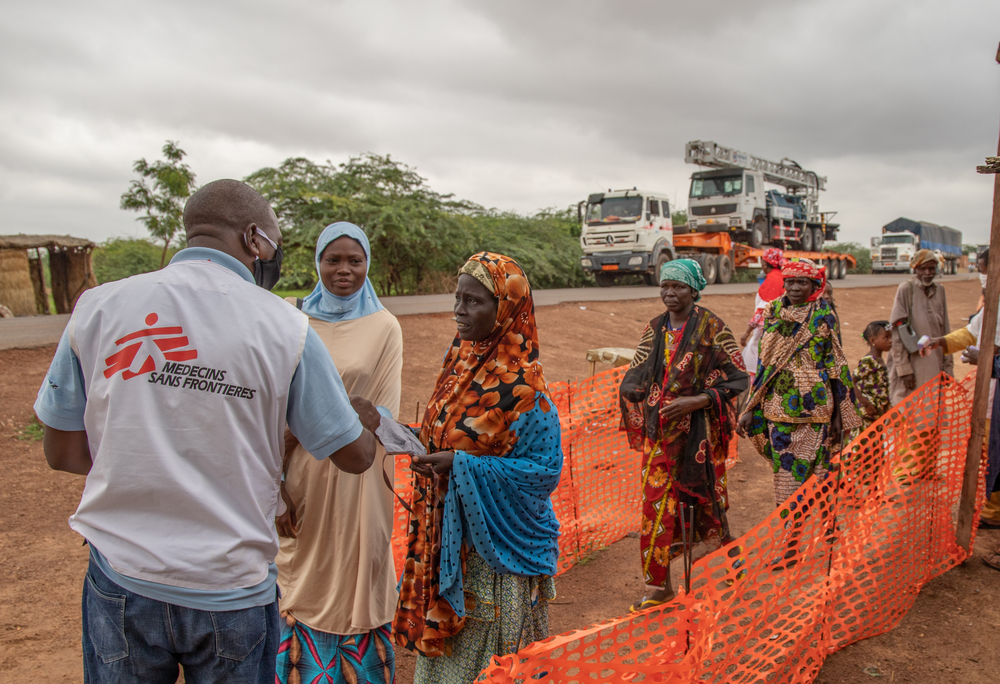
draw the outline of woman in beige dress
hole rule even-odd
[[[280,606],[284,618],[276,672],[281,683],[319,681],[348,682],[363,681],[391,683],[394,678],[394,658],[389,629],[399,595],[390,546],[393,516],[393,461],[379,445],[375,466],[359,476],[337,470],[328,459],[316,460],[286,432],[285,476],[281,492],[289,510],[275,521],[282,543],[276,562],[279,570]],[[353,224],[342,222],[326,227],[316,245],[316,260],[319,282],[308,298],[292,301],[310,317],[310,323],[328,348],[349,394],[359,396],[397,417],[401,393],[402,335],[397,319],[382,306],[367,276],[371,250],[364,232]],[[364,426],[374,433],[377,424]]]

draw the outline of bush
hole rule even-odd
[[[870,249],[855,242],[849,242],[845,243],[836,243],[824,245],[824,249],[833,252],[850,254],[855,258],[857,263],[855,268],[849,269],[848,273],[853,274],[867,274],[872,273],[871,262],[871,254]]]
[[[110,238],[94,250],[93,257],[94,272],[99,284],[115,281],[137,274],[151,272],[159,269],[163,252],[162,248],[145,239],[125,238]],[[170,249],[167,254],[167,261],[176,253],[177,249]]]

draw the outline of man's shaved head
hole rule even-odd
[[[183,221],[188,239],[201,235],[220,237],[227,232],[239,233],[245,230],[248,225],[255,224],[263,230],[269,228],[276,220],[269,202],[252,187],[240,181],[229,179],[222,179],[207,184],[195,192],[188,200],[184,208]]]

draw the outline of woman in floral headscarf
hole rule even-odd
[[[740,425],[741,432],[748,432],[757,450],[771,463],[774,473],[775,503],[779,506],[813,474],[823,477],[829,468],[831,447],[839,443],[846,433],[861,427],[861,420],[854,407],[856,402],[849,367],[835,330],[835,316],[828,302],[820,297],[825,285],[825,270],[807,259],[783,261],[785,295],[766,306],[758,369]]]
[[[669,561],[682,553],[684,538],[702,547],[698,551],[710,552],[731,540],[727,519],[728,499],[724,466],[735,427],[735,398],[749,386],[739,347],[724,321],[696,304],[706,283],[698,263],[686,258],[665,263],[660,271],[661,297],[668,310],[651,321],[645,328],[634,359],[620,386],[621,429],[627,431],[630,445],[643,453],[641,472],[643,494],[640,551],[647,595],[631,606],[633,612],[671,601],[675,591],[670,581]],[[682,532],[680,503],[694,510],[694,525]]]
[[[443,684],[472,682],[494,655],[509,654],[547,635],[547,602],[553,598],[559,529],[550,498],[560,479],[562,464],[560,423],[555,406],[551,403],[538,355],[538,339],[529,281],[518,264],[506,256],[484,252],[472,256],[460,271],[454,311],[458,331],[445,359],[421,426],[420,437],[429,454],[415,458],[412,467],[416,473],[408,529],[408,544],[393,632],[397,644],[418,653],[415,682]]]

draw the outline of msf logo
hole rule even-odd
[[[188,337],[184,335],[182,326],[162,327],[154,327],[159,319],[156,313],[150,313],[145,319],[146,328],[124,336],[115,342],[116,347],[127,345],[105,359],[107,367],[104,371],[105,378],[110,378],[121,370],[124,381],[157,370],[153,356],[148,354],[138,370],[133,372],[131,368],[146,338],[150,338],[166,360],[174,362],[183,362],[198,358],[198,352],[194,349],[180,349],[189,346]]]

